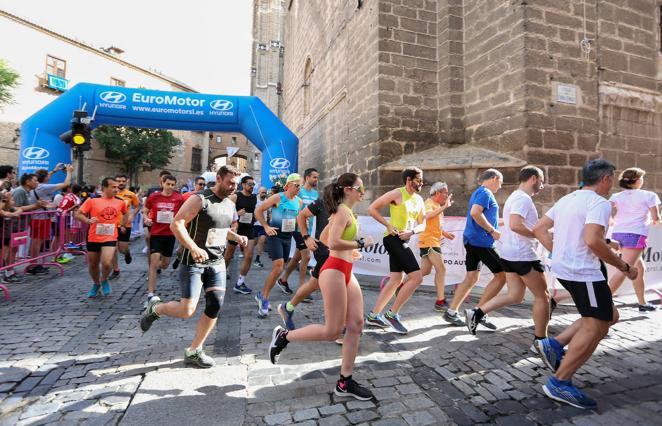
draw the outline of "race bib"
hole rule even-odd
[[[407,222],[405,231],[412,231],[416,227],[417,223],[416,221],[412,219],[408,219]]]
[[[230,228],[211,228],[208,232],[206,240],[206,247],[225,247],[227,239],[227,235]]]
[[[114,224],[105,224],[97,223],[96,226],[95,230],[95,234],[99,236],[110,236],[114,235],[116,225]]]
[[[296,227],[296,219],[292,218],[294,219],[283,219],[282,222],[281,231],[284,232],[294,232]]]
[[[157,211],[157,223],[165,224],[169,224],[173,222],[174,216],[174,212],[170,210],[163,210],[161,211]]]
[[[253,213],[251,213],[245,212],[239,219],[239,223],[247,224],[251,224],[252,223]]]

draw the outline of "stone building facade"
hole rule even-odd
[[[504,170],[507,185],[497,196],[502,202],[515,186],[517,170],[526,163],[540,166],[547,174],[548,186],[536,199],[542,209],[577,186],[580,167],[590,158],[603,157],[614,162],[620,170],[634,165],[648,170],[646,189],[662,191],[661,93],[662,63],[660,48],[660,3],[656,0],[517,0],[378,0],[327,2],[288,0],[285,21],[285,62],[283,86],[283,120],[300,138],[300,166],[317,166],[325,179],[349,170],[360,174],[370,189],[368,200],[400,183],[398,170],[408,164],[423,167],[427,183],[437,180],[447,180],[459,202],[451,213],[464,214],[468,194],[476,187],[475,175],[488,166]],[[582,50],[579,43],[583,40],[591,48]]]

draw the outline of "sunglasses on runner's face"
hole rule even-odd
[[[242,185],[249,186],[253,186],[256,184],[253,182],[247,182]]]
[[[365,188],[362,186],[352,186],[348,188],[350,188],[355,190],[361,194],[365,194]]]

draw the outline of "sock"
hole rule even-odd
[[[292,301],[288,301],[285,307],[288,312],[293,312],[295,309],[297,307],[290,302]]]
[[[244,284],[245,276],[243,275],[239,275],[236,286],[238,287]]]
[[[454,316],[458,313],[454,310],[449,308],[448,310],[447,308],[447,311],[448,315],[453,316]]]
[[[376,314],[372,311],[370,311],[368,316],[371,318],[374,318],[378,316],[378,314]]]
[[[148,293],[147,298],[149,299],[153,297],[154,297],[154,293]]]
[[[352,375],[350,375],[346,377],[341,374],[340,373],[340,377],[339,381],[344,382],[350,381],[352,379]]]
[[[120,269],[114,269],[113,272],[118,273],[120,272]]]
[[[385,316],[393,318],[396,314],[391,310],[388,310],[385,315]]]
[[[441,298],[440,300],[439,297],[436,301],[437,304],[441,304],[445,302],[445,298]]]
[[[476,308],[474,312],[475,321],[478,322],[485,316],[485,314],[480,308]]]
[[[256,257],[256,261],[259,262],[260,262],[260,255],[257,255]]]
[[[542,336],[544,337],[534,336],[534,339],[537,340],[542,340],[546,338],[547,337]]]
[[[190,348],[186,348],[186,350],[185,351],[187,356],[193,355],[201,350],[200,348],[194,350]]]

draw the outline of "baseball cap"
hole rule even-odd
[[[289,175],[288,176],[286,180],[286,185],[292,182],[296,182],[297,183],[301,181],[301,176],[297,173],[293,173]]]

